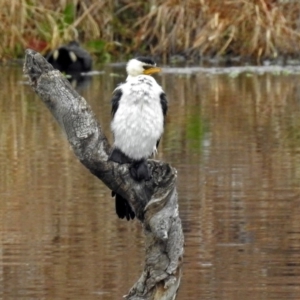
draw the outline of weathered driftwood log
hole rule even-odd
[[[30,83],[33,89],[47,106],[65,133],[76,155],[81,162],[85,166],[96,176],[100,179],[112,190],[116,191],[130,202],[136,213],[137,218],[142,222],[144,228],[146,253],[144,270],[140,278],[129,291],[125,299],[175,299],[181,277],[181,266],[184,242],[181,221],[178,214],[178,208],[176,186],[176,170],[168,164],[159,161],[149,160],[148,165],[152,172],[152,179],[146,182],[135,182],[129,174],[128,165],[121,165],[107,160],[110,147],[106,138],[89,105],[72,87],[67,80],[44,59],[42,55],[32,50],[27,50],[24,67],[24,72],[28,75]]]

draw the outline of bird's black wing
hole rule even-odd
[[[166,96],[166,95],[164,92],[160,94],[160,101],[162,109],[164,120],[165,123],[165,120],[168,108],[168,102]],[[158,148],[160,140],[161,139],[158,139],[156,144],[156,148]]]
[[[118,88],[114,90],[112,99],[111,100],[112,108],[111,113],[113,118],[118,108],[120,99],[121,99],[122,95],[122,90],[119,88]]]
[[[168,107],[168,102],[166,96],[166,94],[165,93],[161,93],[160,97],[160,101],[162,108],[163,115],[164,117],[164,121],[167,113]]]

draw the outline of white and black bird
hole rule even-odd
[[[166,96],[162,88],[151,75],[161,70],[152,59],[145,57],[138,57],[128,61],[126,69],[128,76],[125,82],[121,84],[114,90],[112,100],[112,117],[111,128],[114,138],[114,144],[109,159],[120,164],[129,163],[130,174],[136,181],[147,180],[151,178],[147,163],[147,159],[155,153],[164,130],[164,121],[167,111],[167,101]],[[133,219],[135,215],[126,199],[113,192],[112,195],[116,195],[116,212],[120,218]]]

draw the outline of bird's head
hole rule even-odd
[[[160,68],[156,67],[156,63],[150,58],[144,57],[136,57],[138,58],[131,59],[127,64],[126,70],[129,76],[148,75],[152,75],[152,74],[160,72],[161,70]]]

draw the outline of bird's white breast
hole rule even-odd
[[[156,144],[163,132],[164,120],[162,109],[160,102],[160,96],[163,91],[161,87],[156,82],[152,77],[145,75],[139,75],[139,76],[128,78],[128,80],[117,89],[121,89],[122,93],[118,108],[110,125],[114,135],[114,146],[118,148],[129,157],[135,160],[139,160],[143,158],[147,158],[151,156],[156,149]]]

